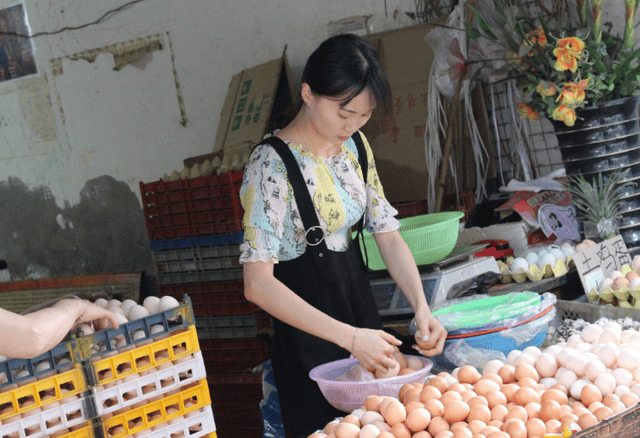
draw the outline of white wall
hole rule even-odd
[[[373,32],[413,24],[404,12],[415,10],[412,0],[353,0],[346,2],[286,0],[275,1],[235,0],[142,0],[101,23],[79,30],[34,38],[38,71],[36,88],[50,97],[51,107],[38,112],[49,116],[56,138],[52,141],[33,131],[34,115],[25,114],[19,103],[26,93],[18,90],[20,79],[0,83],[0,181],[13,175],[29,186],[48,186],[58,205],[76,204],[85,181],[107,174],[127,184],[139,195],[138,182],[154,181],[173,170],[182,170],[182,159],[211,152],[224,99],[232,76],[243,69],[279,57],[285,45],[296,82],[308,54],[331,33],[330,22],[357,15],[371,15]],[[125,4],[123,0],[82,1],[66,0],[24,0],[32,32],[50,31],[94,21],[109,10]],[[165,43],[163,50],[153,52],[144,69],[129,65],[115,72],[113,54],[99,54],[94,62],[67,59],[71,55],[158,34]],[[183,99],[187,126],[182,126],[176,86],[177,77]],[[62,74],[54,75],[49,60],[61,58]],[[2,0],[1,8],[15,3]],[[169,41],[176,59],[172,63]]]

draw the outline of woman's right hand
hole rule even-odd
[[[351,352],[354,357],[358,359],[363,366],[368,370],[372,372],[378,371],[383,372],[390,368],[392,368],[396,365],[396,361],[392,355],[396,349],[402,342],[390,334],[382,330],[378,330],[363,328],[355,328]]]

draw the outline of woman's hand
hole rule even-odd
[[[442,352],[447,333],[441,323],[432,315],[430,311],[425,311],[415,315],[415,320],[419,330],[416,333],[416,341],[417,345],[414,345],[413,348],[423,355],[428,357],[438,355]]]
[[[76,324],[85,323],[92,323],[94,326],[96,331],[102,330],[110,327],[117,328],[119,327],[118,320],[113,312],[102,307],[87,300],[81,300],[85,310]],[[69,300],[69,304],[73,304],[75,300]]]
[[[392,354],[396,351],[396,347],[402,344],[402,342],[390,334],[382,330],[377,330],[362,328],[355,328],[351,353],[368,370],[375,373],[375,371],[384,372],[388,369],[394,367],[397,363]]]

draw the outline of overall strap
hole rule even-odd
[[[267,143],[278,153],[286,167],[288,178],[293,190],[293,192],[305,231],[306,246],[313,256],[316,265],[324,275],[331,275],[331,270],[329,261],[329,257],[324,257],[328,250],[324,237],[325,232],[320,225],[312,199],[305,181],[299,166],[295,158],[288,145],[282,140],[276,136],[272,136],[263,140],[261,144]]]
[[[356,240],[362,239],[361,247],[364,252],[364,259],[365,269],[368,269],[368,256],[364,240],[363,232],[366,213],[366,203],[367,189],[366,189],[368,170],[368,162],[367,153],[360,132],[356,131],[352,137],[355,143],[358,153],[358,160],[362,170],[363,178],[365,185],[365,212],[358,222],[358,230],[356,236]]]

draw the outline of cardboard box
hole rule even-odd
[[[219,124],[213,150],[214,153],[221,150],[225,153],[231,152],[238,153],[250,148],[261,141],[266,133],[282,127],[293,117],[298,102],[297,93],[294,93],[288,61],[285,53],[282,57],[254,67],[246,69],[233,77],[226,97]]]
[[[431,66],[435,55],[424,38],[434,26],[427,24],[421,24],[400,29],[367,36],[379,53],[383,65],[387,71],[393,96],[393,122],[386,126],[373,118],[362,130],[369,140],[376,159],[377,169],[387,198],[393,203],[407,202],[427,199],[428,174],[424,149],[424,135],[427,117],[427,96]]]

